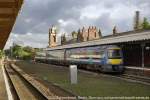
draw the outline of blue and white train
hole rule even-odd
[[[108,45],[104,46],[100,46],[84,47],[71,48],[55,49],[48,49],[44,51],[40,52],[39,51],[35,57],[35,60],[38,61],[48,63],[59,64],[63,64],[67,65],[74,64],[78,65],[78,67],[92,70],[97,70],[103,72],[122,72],[124,71],[123,62],[123,56],[121,48],[115,45]]]

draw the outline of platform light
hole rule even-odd
[[[146,50],[150,50],[150,47],[146,47]]]

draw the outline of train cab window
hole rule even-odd
[[[121,53],[120,49],[109,49],[108,52],[108,58],[121,58]]]

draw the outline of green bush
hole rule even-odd
[[[0,50],[0,60],[4,55],[4,54],[3,50]]]
[[[144,29],[150,29],[150,24],[147,19],[147,18],[144,17],[143,23],[141,25],[143,30]]]
[[[34,52],[33,48],[26,46],[28,47],[24,47],[17,45],[16,44],[13,48],[13,57],[18,58],[16,59],[30,60],[33,58]]]

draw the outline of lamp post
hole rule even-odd
[[[143,69],[145,65],[144,62],[144,51],[145,43],[143,43],[141,44],[142,52],[142,67]]]

